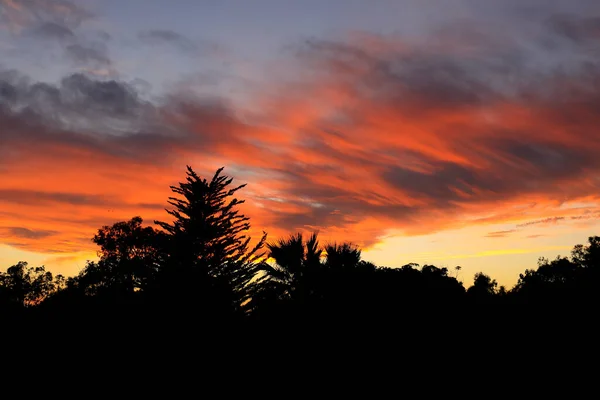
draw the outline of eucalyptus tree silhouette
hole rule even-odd
[[[600,301],[600,292],[597,285],[600,280],[600,236],[589,237],[586,245],[579,244],[573,247],[570,258],[559,256],[551,261],[545,258],[539,258],[537,270],[528,269],[519,276],[519,280],[511,291],[512,295],[517,297],[520,302],[531,303],[537,303],[554,306],[577,302],[579,307]]]
[[[573,263],[580,267],[590,269],[600,269],[600,236],[593,236],[588,238],[588,243],[585,245],[579,244],[574,247],[571,253],[571,259]]]
[[[466,290],[469,295],[473,295],[481,297],[484,296],[491,296],[497,294],[497,282],[489,276],[481,272],[477,272],[474,277],[474,284]]]
[[[51,272],[45,270],[45,266],[35,267],[31,267],[25,262],[20,262],[15,265],[9,267],[5,273],[0,272],[0,305],[18,307],[31,307],[39,304],[63,286],[65,281],[62,275],[53,276]]]

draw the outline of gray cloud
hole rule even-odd
[[[74,32],[69,28],[63,25],[53,22],[45,22],[33,29],[32,32],[35,36],[48,39],[57,39],[62,41],[71,40],[75,38]]]
[[[82,108],[95,110],[107,115],[122,115],[135,116],[142,105],[142,101],[138,96],[136,91],[128,84],[114,80],[94,80],[82,74],[74,74],[63,79],[61,82],[60,92],[62,101],[67,102],[72,105],[76,104],[80,104]]]
[[[73,205],[111,205],[110,201],[101,196],[82,194],[54,192],[43,192],[32,190],[24,190],[0,189],[0,201],[16,203],[26,205],[46,204],[59,203]]]
[[[77,44],[67,45],[65,49],[66,54],[74,61],[79,64],[89,65],[87,64],[106,66],[111,65],[111,61],[107,54],[107,47],[96,44],[85,45]]]
[[[473,108],[503,98],[508,77],[517,72],[522,62],[522,50],[517,48],[493,47],[494,42],[485,42],[482,37],[477,54],[470,54],[462,56],[446,52],[439,52],[435,49],[417,49],[406,52],[392,52],[381,55],[372,54],[367,49],[359,46],[320,40],[311,40],[296,48],[296,54],[300,62],[310,63],[315,69],[319,68],[338,74],[340,80],[353,79],[359,74],[361,78],[356,83],[356,95],[367,96],[378,102],[395,103],[398,108],[408,109],[412,112],[423,114],[436,109]]]
[[[87,10],[67,0],[19,0],[18,2],[13,0],[0,0],[0,21],[4,21],[8,26],[14,29],[20,29],[25,28],[42,23],[53,23],[73,29],[77,27],[84,21],[93,17],[93,14]]]
[[[5,230],[7,234],[11,235],[11,236],[23,239],[40,239],[50,237],[56,234],[56,231],[44,230],[33,230],[21,227],[8,227],[6,228],[0,228],[1,229]]]
[[[113,80],[101,80],[93,79],[83,74],[74,74],[63,78],[58,85],[37,82],[33,82],[14,71],[0,72],[0,106],[4,108],[4,112],[0,111],[6,123],[29,125],[34,124],[42,125],[46,130],[74,130],[83,129],[108,133],[118,133],[116,130],[130,127],[134,132],[139,125],[138,119],[145,115],[150,121],[155,110],[151,104],[141,99],[133,86],[127,83]],[[72,131],[73,138],[79,137],[84,141],[86,136]],[[4,132],[4,138],[12,133]]]
[[[584,17],[566,14],[555,14],[547,20],[547,25],[551,31],[571,41],[579,44],[591,41],[597,42],[600,38],[600,17],[596,16]]]
[[[108,32],[104,31],[98,31],[97,34],[100,39],[106,42],[110,41],[112,38],[111,36]]]
[[[185,51],[195,52],[199,50],[199,46],[190,39],[176,32],[169,30],[149,30],[139,33],[138,37],[143,42],[150,45],[169,44],[177,47]]]
[[[224,50],[223,46],[218,43],[208,40],[193,40],[181,34],[171,30],[160,30],[149,30],[143,31],[138,34],[138,39],[143,43],[149,46],[169,46],[191,56],[204,56],[223,55]]]
[[[72,148],[124,159],[156,163],[167,162],[174,156],[176,150],[210,149],[215,143],[236,139],[232,136],[239,122],[233,117],[233,112],[219,100],[208,98],[201,99],[169,98],[165,105],[154,104],[142,98],[136,89],[137,82],[130,83],[114,80],[94,79],[83,74],[74,74],[66,77],[57,85],[31,81],[14,71],[0,71],[0,123],[4,128],[0,136],[0,154],[14,147],[40,146]],[[197,132],[198,127],[208,127],[201,132]]]
[[[384,179],[392,185],[406,191],[412,196],[433,199],[437,202],[438,207],[448,207],[464,197],[460,194],[474,195],[474,189],[484,190],[490,193],[496,192],[504,192],[506,183],[499,179],[453,163],[433,163],[434,172],[430,173],[419,172],[400,167],[391,167],[383,175]]]

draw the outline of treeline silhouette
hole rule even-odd
[[[538,268],[524,271],[515,287],[508,290],[483,273],[476,274],[471,286],[466,289],[456,277],[460,268],[451,271],[431,265],[408,264],[399,268],[380,267],[362,259],[360,249],[349,243],[320,243],[316,233],[307,237],[299,233],[274,241],[267,241],[266,233],[251,246],[249,218],[240,213],[237,192],[246,185],[232,186],[232,178],[222,175],[221,167],[209,181],[200,177],[188,166],[186,180],[171,188],[174,195],[168,199],[170,222],[155,221],[155,227],[145,225],[140,217],[100,228],[92,240],[98,247],[99,261],[89,261],[76,277],[64,277],[21,262],[0,273],[0,317],[6,327],[21,334],[51,329],[71,337],[103,337],[103,341],[120,336],[121,350],[135,352],[135,343],[150,339],[181,345],[194,342],[200,336],[210,335],[215,341],[236,333],[238,350],[247,345],[250,337],[266,340],[259,332],[271,332],[268,341],[277,336],[280,345],[288,334],[305,332],[305,339],[317,336],[328,329],[348,333],[366,329],[386,333],[387,337],[431,337],[435,334],[455,337],[466,334],[475,336],[493,332],[508,335],[531,328],[543,329],[582,328],[595,319],[588,317],[597,311],[600,276],[600,237],[590,237],[587,244],[575,246],[570,257],[559,257],[554,260],[540,259]]]

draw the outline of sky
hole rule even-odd
[[[510,288],[526,268],[535,268],[539,257],[567,256],[573,246],[600,232],[600,4],[595,0],[138,0],[0,0],[0,269],[22,260],[68,275],[76,274],[97,252],[91,239],[98,228],[139,215],[147,222],[168,219],[165,208],[170,186],[184,179],[186,164],[208,178],[220,167],[238,183],[245,183],[243,212],[251,218],[254,237],[266,230],[271,240],[296,232],[319,232],[322,242],[349,241],[363,247],[363,258],[382,266],[397,267],[412,262],[446,267],[468,286],[476,272],[483,272]]]

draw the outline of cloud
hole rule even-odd
[[[57,230],[58,234],[48,238],[3,237],[3,243],[29,250],[48,252],[66,252],[88,250],[93,246],[89,239],[98,227],[139,214],[151,220],[165,218],[164,209],[169,192],[168,188],[182,172],[182,168],[195,152],[199,155],[218,143],[225,143],[231,131],[240,131],[226,106],[216,100],[204,99],[198,103],[182,97],[165,105],[152,104],[142,99],[136,88],[137,82],[128,83],[114,80],[95,79],[81,74],[68,75],[57,84],[34,82],[15,71],[0,72],[0,123],[3,127],[0,137],[0,173],[8,178],[0,182],[0,227],[23,226],[36,231]],[[205,173],[213,173],[220,160],[196,169]],[[202,135],[197,131],[205,127],[209,133]],[[211,157],[203,157],[207,163]]]
[[[531,221],[527,222],[517,225],[519,227],[523,227],[535,225],[546,224],[557,223],[555,222],[561,221],[565,219],[565,217],[549,217],[539,220]]]
[[[497,231],[488,233],[485,237],[491,238],[506,237],[510,235],[512,233],[516,232],[516,229],[510,229],[512,230]]]
[[[418,235],[475,224],[508,223],[520,228],[559,222],[566,224],[585,210],[560,208],[566,203],[586,202],[591,213],[598,209],[599,200],[600,139],[597,135],[600,73],[589,65],[600,65],[600,55],[590,53],[572,40],[561,41],[560,47],[583,57],[555,61],[544,46],[528,51],[540,37],[516,40],[490,33],[476,35],[478,26],[470,28],[477,40],[464,41],[465,34],[433,36],[413,42],[398,37],[361,34],[344,41],[312,40],[292,47],[287,59],[265,68],[265,81],[255,85],[248,103],[179,91],[157,98],[141,92],[138,84],[75,73],[54,84],[33,81],[12,70],[0,74],[0,174],[11,177],[0,183],[1,218],[3,226],[24,226],[33,230],[57,230],[58,235],[20,245],[41,249],[73,250],[78,246],[92,246],[83,239],[103,224],[141,214],[146,220],[167,218],[160,206],[169,195],[168,187],[183,178],[184,164],[190,164],[209,177],[220,165],[240,181],[250,183],[242,195],[249,201],[243,206],[258,231],[265,229],[274,237],[296,230],[319,230],[325,239],[346,239],[362,245],[372,245],[388,234]],[[153,33],[152,41],[178,41],[177,36]],[[490,232],[489,237],[508,235],[513,230]],[[541,35],[557,36],[544,24]],[[537,52],[548,52],[540,65]]]
[[[139,40],[146,45],[155,46],[165,45],[173,47],[185,53],[195,55],[218,54],[222,54],[224,49],[216,43],[205,40],[193,40],[183,35],[171,30],[148,30],[140,32],[138,35]]]
[[[54,22],[45,22],[33,29],[32,34],[38,37],[50,39],[57,39],[63,41],[74,39],[75,35],[73,31],[67,27]]]
[[[170,30],[150,30],[141,32],[138,36],[140,40],[145,43],[150,45],[169,44],[176,46],[185,51],[194,51],[198,50],[198,46],[193,41],[178,33]]]
[[[592,219],[596,219],[600,218],[600,214],[596,213],[596,214],[587,215],[583,215],[571,216],[570,219],[573,220],[583,220]]]
[[[0,22],[4,22],[13,31],[20,31],[24,28],[46,23],[53,24],[71,29],[78,27],[84,21],[90,19],[93,15],[87,10],[69,1],[63,0],[0,0]]]
[[[86,46],[79,44],[73,44],[67,46],[65,49],[66,54],[74,61],[79,64],[87,65],[90,64],[94,64],[104,66],[110,65],[111,61],[107,54],[107,49],[103,46],[95,45]]]
[[[57,233],[54,231],[45,231],[41,230],[35,231],[25,228],[21,227],[7,227],[9,228],[4,228],[5,234],[10,235],[14,237],[28,239],[39,239],[46,238],[52,236]]]
[[[149,31],[144,31],[139,34],[139,38],[143,41],[153,44],[160,43],[173,43],[178,44],[183,43],[187,43],[192,42],[182,35],[173,31],[169,30],[147,30]]]
[[[34,82],[14,71],[0,72],[0,116],[4,126],[11,127],[0,135],[0,143],[15,140],[15,142],[37,140],[41,143],[60,143],[80,147],[92,146],[96,138],[88,134],[92,132],[101,132],[107,134],[117,134],[129,131],[134,132],[141,128],[140,118],[145,118],[143,122],[151,126],[156,110],[153,105],[141,99],[133,84],[107,79],[95,79],[83,74],[72,74],[62,79],[58,85]],[[126,137],[119,136],[120,140],[127,141]]]
[[[576,43],[580,44],[592,41],[597,41],[600,37],[600,17],[596,16],[586,17],[580,17],[575,15],[563,14],[555,14],[547,20],[547,25],[551,31],[564,38]]]
[[[5,201],[14,202],[18,202],[24,205],[35,205],[52,206],[52,204],[65,205],[105,205],[106,201],[100,196],[88,195],[73,193],[47,192],[43,192],[28,190],[12,190],[2,189],[0,192],[0,197]]]
[[[99,71],[103,70],[110,71],[110,76],[114,73],[106,42],[101,31],[87,29],[85,26],[81,27],[82,22],[91,19],[93,15],[80,6],[68,1],[56,0],[0,0],[0,29],[7,26],[11,33],[10,38],[14,47],[11,52],[7,54],[6,60],[17,65],[24,62],[29,63],[28,70],[32,67],[47,70],[69,67],[65,63],[57,60],[63,59],[79,70]],[[49,68],[47,62],[51,63]]]
[[[98,37],[102,40],[106,42],[110,41],[112,38],[112,37],[108,32],[101,30],[96,33]]]

